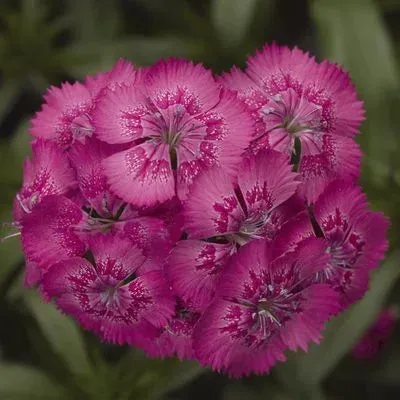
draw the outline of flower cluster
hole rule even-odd
[[[145,68],[134,68],[132,64],[121,59],[110,71],[87,77],[85,81],[49,88],[43,106],[31,121],[32,157],[25,162],[23,184],[14,201],[14,221],[20,230],[26,261],[25,285],[38,287],[45,300],[54,300],[61,311],[74,317],[81,326],[108,342],[137,346],[153,357],[175,356],[194,360],[235,377],[268,371],[276,362],[285,360],[285,350],[307,349],[309,342],[319,342],[325,322],[363,296],[367,289],[370,271],[377,266],[387,247],[386,235],[387,221],[381,214],[369,210],[364,194],[357,185],[361,153],[354,139],[363,118],[363,107],[347,74],[329,62],[318,63],[305,52],[272,44],[249,58],[245,72],[236,68],[217,78],[202,65],[183,60],[167,59]]]

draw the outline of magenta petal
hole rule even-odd
[[[277,275],[288,268],[294,269],[298,277],[306,279],[324,270],[326,267],[330,259],[328,252],[328,242],[322,238],[309,237],[301,241],[297,246],[294,252],[289,253],[282,257],[277,258],[273,263],[273,267]]]
[[[219,88],[215,81],[211,72],[200,64],[194,64],[190,61],[171,58],[167,60],[161,60],[148,68],[145,78],[145,84],[147,89],[147,93],[154,104],[160,109],[167,109],[170,105],[180,103],[184,106],[188,113],[192,115],[196,114],[200,111],[210,109],[218,103],[219,99]]]
[[[132,241],[137,246],[143,250],[145,255],[161,265],[163,264],[171,249],[173,244],[172,239],[164,221],[161,219],[154,217],[136,217],[138,218],[125,222],[123,228],[124,235]]]
[[[327,185],[336,178],[349,179],[355,180],[358,176],[359,172],[361,153],[359,146],[351,139],[343,137],[328,135],[324,135],[318,138],[314,135],[309,137],[304,135],[301,140],[302,146],[301,161],[300,159],[299,170],[303,183],[300,189],[309,202],[315,202],[318,197]]]
[[[61,85],[61,88],[51,87],[45,96],[46,103],[42,107],[41,111],[39,111],[31,121],[30,133],[39,138],[55,140],[61,147],[68,147],[76,140],[81,140],[83,137],[92,135],[93,130],[90,124],[90,115],[92,111],[92,98],[86,87],[77,81],[72,85],[66,82]],[[74,122],[78,118],[82,119],[84,116],[87,120],[89,125],[82,129]]]
[[[79,227],[85,223],[85,217],[81,209],[69,199],[61,196],[48,196],[29,214],[25,215],[21,222],[22,226],[22,232],[21,234],[24,251],[29,259],[37,263],[39,267],[45,270],[49,268],[51,264],[70,257],[79,256],[84,254],[86,247],[77,234]]]
[[[358,133],[358,129],[362,121],[365,119],[364,114],[363,103],[357,99],[357,94],[354,86],[349,77],[348,73],[344,72],[340,67],[327,61],[324,61],[314,69],[312,79],[314,81],[305,91],[305,96],[311,101],[321,103],[323,108],[323,113],[333,112],[325,105],[333,100],[335,104],[334,113],[335,122],[330,131],[336,135],[351,137]],[[323,117],[329,120],[329,115],[323,115]]]
[[[273,44],[264,46],[264,48],[260,50],[253,56],[249,57],[246,71],[250,78],[268,93],[273,95],[280,91],[288,89],[290,87],[295,87],[311,78],[310,73],[315,67],[316,63],[313,57],[297,48],[290,49],[285,46],[280,46],[274,43]]]
[[[276,238],[274,244],[274,253],[277,257],[286,253],[294,251],[299,244],[305,239],[315,236],[313,228],[310,217],[308,211],[303,211],[297,215],[291,220],[286,223],[282,228]]]
[[[234,178],[217,167],[203,173],[196,181],[185,204],[183,213],[185,224],[185,228],[189,234],[190,238],[196,239],[212,237],[229,232],[235,232],[239,230],[241,224],[245,217],[244,213],[235,194],[234,187]]]
[[[322,229],[328,231],[332,229],[336,226],[341,226],[345,231],[348,227],[350,218],[358,218],[359,215],[367,210],[366,196],[362,191],[360,187],[356,186],[353,182],[339,179],[332,182],[318,199],[314,207],[314,213],[315,217]]]
[[[112,209],[113,203],[116,199],[112,198],[108,191],[109,188],[102,163],[103,160],[112,153],[112,150],[105,144],[95,139],[87,140],[85,144],[77,143],[69,152],[69,156],[76,170],[79,187],[83,195],[90,205],[95,208],[97,212],[101,214],[111,211],[103,208],[108,208]]]
[[[119,144],[132,142],[143,137],[143,125],[142,118],[146,116],[148,112],[146,105],[146,98],[141,89],[135,86],[123,86],[115,87],[115,90],[107,90],[97,103],[93,113],[93,123],[95,127],[96,136],[101,140],[111,144]]]
[[[286,156],[277,152],[271,151],[257,153],[258,156],[246,158],[243,163],[241,168],[241,172],[238,176],[238,184],[247,207],[247,211],[249,215],[260,210],[267,213],[288,199],[294,194],[299,183],[296,178],[296,174],[292,172],[292,168]]]
[[[68,194],[76,188],[77,184],[74,171],[71,166],[67,156],[57,145],[49,141],[39,139],[32,144],[32,158],[25,161],[24,168],[23,186],[17,195],[14,210],[14,217],[17,221],[26,213],[31,211],[43,198],[49,195],[59,195]]]
[[[168,286],[162,271],[152,271],[147,272],[131,282],[126,289],[132,298],[141,300],[145,298],[144,291],[147,291],[152,298],[152,302],[146,310],[146,314],[143,314],[143,318],[152,324],[157,327],[161,327],[165,325],[173,314],[174,310],[175,302],[173,295]]]
[[[96,99],[103,95],[106,90],[114,90],[119,87],[123,85],[129,86],[135,83],[138,75],[130,61],[120,58],[110,71],[105,72],[101,72],[94,76],[87,76],[85,80],[85,85],[91,93],[92,97]]]
[[[175,183],[173,174],[170,163],[169,146],[165,144],[157,144],[150,142],[145,142],[130,149],[115,154],[104,160],[104,164],[105,172],[112,191],[124,200],[137,206],[151,206],[172,198],[175,193]]]
[[[307,351],[309,342],[319,343],[322,338],[322,331],[329,318],[341,311],[338,294],[329,285],[323,284],[314,284],[302,291],[303,303],[300,311],[291,319],[285,325],[285,329],[282,330],[280,335],[283,342],[292,350],[302,349],[303,351]]]
[[[208,304],[214,295],[220,274],[231,254],[235,253],[235,247],[231,244],[225,244],[209,243],[197,240],[185,240],[177,243],[176,247],[172,251],[167,262],[166,269],[169,280],[176,294],[200,309]]]

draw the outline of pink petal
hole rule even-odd
[[[299,166],[299,170],[301,177],[303,183],[300,188],[300,192],[306,197],[309,202],[314,202],[318,197],[330,181],[339,178],[354,180],[358,177],[360,170],[360,164],[361,152],[359,146],[351,139],[343,137],[327,135],[318,136],[314,135],[306,136],[304,134],[301,138],[301,158]]]
[[[290,268],[294,269],[297,276],[303,279],[309,278],[319,272],[323,271],[330,259],[328,252],[328,243],[322,238],[309,237],[302,240],[297,246],[294,252],[289,253],[282,257],[278,257],[272,264],[271,269],[277,275]]]
[[[291,220],[286,223],[279,232],[275,240],[274,245],[274,253],[277,257],[285,254],[285,253],[294,251],[297,247],[303,240],[311,237],[315,237],[314,231],[308,211],[303,211],[297,215]]]
[[[205,68],[200,64],[194,64],[189,61],[170,58],[167,60],[161,60],[149,68],[145,77],[145,83],[148,95],[157,108],[165,109],[174,104],[182,104],[190,115],[194,115],[202,111],[210,109],[216,105],[219,100],[219,88],[214,79],[211,71]]]
[[[178,242],[168,258],[166,268],[167,275],[175,293],[187,301],[194,305],[197,310],[207,306],[214,295],[219,277],[231,254],[235,253],[235,248],[230,244],[224,244],[210,243],[197,240],[184,240]]]
[[[295,314],[285,325],[280,334],[282,341],[292,350],[302,349],[303,351],[307,351],[309,342],[319,343],[323,337],[321,333],[327,321],[333,316],[341,311],[338,294],[328,285],[324,284],[314,284],[302,291],[302,295],[304,299],[301,307],[301,311]]]
[[[104,159],[112,154],[112,147],[93,138],[87,140],[85,144],[78,143],[74,145],[68,154],[75,168],[79,187],[85,199],[85,206],[89,205],[95,209],[98,214],[104,217],[113,216],[115,209],[119,208],[122,204],[120,200],[109,192],[109,187],[105,173],[103,163]]]
[[[146,103],[146,98],[143,92],[144,87],[122,85],[115,88],[115,90],[106,90],[104,94],[97,103],[93,113],[93,123],[95,127],[96,136],[101,140],[111,144],[129,143],[141,138],[144,136],[142,119],[149,113]]]
[[[91,135],[92,129],[86,132],[76,132],[74,125],[74,120],[85,115],[90,116],[92,107],[92,99],[90,94],[86,87],[77,81],[72,85],[66,82],[59,88],[52,86],[45,96],[45,103],[42,108],[31,121],[30,133],[35,136],[41,138],[55,140],[61,147],[67,147],[73,143],[75,139],[80,138],[80,134],[84,134]]]
[[[43,198],[49,195],[57,195],[70,194],[76,188],[77,184],[75,174],[65,153],[55,144],[49,141],[38,140],[32,144],[32,158],[25,161],[24,166],[24,172],[23,185],[17,196],[14,209],[14,218],[17,220],[21,219],[24,214],[31,211]]]
[[[236,196],[234,190],[234,178],[219,168],[214,168],[207,171],[200,176],[193,185],[189,195],[188,199],[184,205],[184,212],[185,229],[189,234],[190,238],[197,239],[206,238],[229,232],[235,232],[239,230],[241,224],[245,217],[244,213]]]
[[[298,88],[301,83],[308,80],[310,71],[316,64],[314,58],[307,53],[305,53],[296,47],[291,49],[285,46],[279,46],[275,43],[267,45],[253,56],[249,57],[246,71],[250,78],[262,88],[266,92],[270,95],[274,95],[279,92],[286,90],[290,87],[294,88]]]
[[[124,223],[123,229],[124,235],[132,241],[137,246],[143,250],[145,255],[155,261],[161,266],[164,262],[169,253],[172,248],[173,242],[164,220],[154,217],[139,217]]]
[[[314,69],[312,76],[312,84],[305,89],[305,95],[308,100],[316,104],[321,104],[323,109],[323,118],[328,121],[334,117],[334,122],[329,132],[337,135],[351,137],[358,133],[358,129],[362,121],[365,119],[364,114],[363,103],[357,99],[357,94],[354,85],[351,81],[348,74],[341,69],[338,65],[330,63],[325,60]],[[333,110],[330,104],[332,102],[335,104]],[[334,115],[329,114],[334,113]]]
[[[149,141],[136,146],[128,150],[114,154],[105,160],[103,165],[112,191],[124,200],[137,206],[151,206],[172,198],[175,193],[175,185],[174,178],[170,163],[169,154],[169,147],[165,144],[156,144]]]
[[[22,220],[22,230],[21,235],[24,252],[31,261],[36,262],[39,267],[45,270],[49,268],[51,264],[70,257],[79,256],[84,254],[86,247],[77,234],[77,228],[86,221],[81,209],[69,199],[61,196],[48,196],[39,203],[30,214],[26,214]]]
[[[94,76],[87,76],[85,80],[85,85],[90,92],[93,98],[97,98],[103,94],[107,89],[114,90],[120,86],[124,85],[129,86],[136,82],[137,76],[137,72],[134,68],[130,61],[120,58],[110,71],[104,72],[106,73],[101,72]]]
[[[145,342],[146,335],[154,336],[157,332],[156,328],[165,325],[174,312],[174,300],[166,281],[161,271],[153,271],[138,275],[140,268],[146,260],[141,251],[129,241],[116,235],[99,235],[90,239],[90,248],[94,261],[94,266],[86,259],[75,257],[53,265],[44,277],[42,287],[48,297],[54,297],[58,306],[65,312],[72,315],[87,329],[92,330],[104,339],[113,343],[139,345]]]
[[[359,215],[367,210],[366,196],[362,191],[360,187],[356,186],[353,182],[340,179],[332,182],[325,190],[316,203],[313,210],[315,217],[322,229],[328,231],[337,226],[341,226],[345,229],[347,229],[350,218],[358,218]]]
[[[286,156],[277,152],[271,151],[257,153],[259,154],[254,157],[250,157],[245,159],[240,169],[241,173],[238,176],[238,184],[242,193],[249,215],[261,209],[265,212],[269,212],[288,199],[294,194],[298,185],[296,174],[292,172],[292,168]]]
[[[153,345],[145,349],[146,353],[153,357],[171,357],[175,355],[181,360],[186,359],[195,359],[195,354],[193,350],[193,342],[192,338],[194,330],[198,321],[200,314],[179,299],[178,299],[174,314],[166,326],[160,329],[159,336],[153,341]]]

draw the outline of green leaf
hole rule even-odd
[[[0,363],[0,396],[1,400],[57,400],[68,399],[62,388],[41,371],[30,366],[7,363]]]
[[[324,338],[320,345],[311,345],[308,353],[298,353],[290,357],[290,363],[294,363],[297,372],[294,378],[297,383],[301,385],[316,385],[325,379],[332,371],[340,361],[351,349],[364,332],[374,321],[383,307],[390,292],[400,275],[400,251],[396,251],[389,256],[386,261],[374,274],[372,280],[370,289],[362,300],[355,304],[347,311],[329,323],[324,333]],[[287,365],[282,368],[281,376],[289,366]]]
[[[157,399],[174,390],[176,390],[190,382],[203,373],[208,371],[195,362],[181,361],[177,359],[168,359],[164,360],[158,359],[150,359],[140,351],[136,350],[130,350],[124,357],[119,364],[117,373],[119,376],[117,387],[120,394],[120,398],[130,398],[136,395],[139,399]]]
[[[330,0],[314,0],[312,8],[312,14],[318,28],[322,55],[342,64],[348,69],[365,104],[367,112],[367,121],[363,124],[360,139],[363,149],[366,153],[365,171],[376,186],[385,186],[391,171],[398,163],[396,139],[398,137],[399,113],[393,113],[392,105],[395,101],[398,109],[400,102],[398,94],[399,84],[398,67],[396,63],[393,44],[387,31],[379,9],[373,0],[350,0],[346,1]]]
[[[39,295],[33,291],[26,291],[24,297],[25,304],[31,312],[37,321],[43,334],[46,338],[56,354],[61,358],[72,374],[86,380],[93,375],[93,370],[86,351],[83,337],[81,332],[73,320],[68,317],[63,315],[57,310],[53,304],[43,302]]]
[[[242,43],[253,19],[257,4],[257,0],[213,0],[212,4],[211,15],[214,26],[223,44],[228,48],[232,49]]]

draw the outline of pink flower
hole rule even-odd
[[[75,173],[71,166],[67,156],[58,146],[51,142],[38,139],[32,145],[32,158],[25,161],[24,166],[23,184],[15,199],[13,212],[15,221],[19,221],[26,213],[30,213],[35,206],[45,197],[49,195],[69,195],[76,189],[77,185]]]
[[[322,190],[326,182],[337,177],[357,177],[359,173],[359,161],[361,154],[358,146],[352,139],[357,132],[364,115],[363,105],[357,98],[354,87],[346,73],[337,66],[326,61],[318,64],[310,56],[297,48],[292,49],[274,44],[266,46],[254,56],[249,57],[245,73],[235,68],[228,74],[222,76],[221,81],[225,86],[237,90],[251,112],[256,123],[256,131],[251,146],[251,151],[257,152],[260,148],[271,148],[289,154],[298,152],[295,143],[299,141],[299,170],[304,184],[300,187],[308,200],[313,202]]]
[[[380,351],[387,345],[390,339],[393,334],[398,317],[398,311],[396,307],[389,307],[381,312],[376,320],[354,347],[352,350],[353,357],[359,360],[365,360],[372,359],[379,355]]]
[[[307,213],[301,213],[282,229],[277,240],[277,253],[294,249],[298,243],[308,237],[315,235],[326,238],[330,259],[324,269],[319,272],[318,280],[332,285],[341,295],[341,302],[345,308],[362,297],[368,288],[369,276],[371,269],[376,268],[383,258],[388,246],[386,235],[388,224],[387,219],[380,213],[369,211],[365,196],[357,186],[350,182],[338,180],[330,184],[316,202],[313,211],[314,227]]]
[[[82,326],[100,335],[105,340],[119,344],[127,343],[138,345],[157,332],[156,328],[165,325],[174,312],[174,299],[163,276],[160,266],[149,263],[140,250],[128,240],[114,235],[98,235],[90,241],[90,252],[86,258],[76,257],[66,260],[52,266],[43,278],[42,286],[47,296],[54,298],[58,307],[64,312],[76,318]]]
[[[324,241],[311,238],[306,241],[292,254],[272,260],[272,243],[265,241],[255,241],[240,249],[223,272],[218,286],[216,298],[206,310],[200,319],[194,333],[194,348],[199,361],[204,365],[211,365],[214,370],[226,372],[229,376],[238,377],[252,373],[260,374],[267,373],[276,362],[285,360],[284,351],[288,349],[295,350],[299,348],[306,350],[310,341],[318,343],[325,323],[330,317],[339,311],[338,295],[329,285],[313,282],[310,277],[325,266],[328,258]]]
[[[298,183],[285,156],[274,151],[268,151],[245,159],[239,167],[240,172],[236,177],[216,168],[207,171],[197,179],[191,190],[183,209],[185,231],[189,234],[189,241],[179,242],[172,252],[167,263],[167,271],[172,285],[177,294],[200,308],[209,302],[213,294],[222,268],[228,259],[236,250],[237,246],[243,245],[252,240],[264,238],[272,239],[286,220],[301,209],[295,198],[289,200],[291,207],[286,207],[285,202],[294,194]]]
[[[252,131],[252,119],[233,93],[227,90],[221,90],[210,72],[200,65],[195,65],[187,61],[171,60],[161,61],[148,68],[134,85],[117,87],[114,91],[107,91],[99,101],[94,114],[94,122],[97,138],[111,144],[130,143],[130,149],[115,153],[104,161],[105,169],[112,191],[127,202],[140,206],[151,206],[172,198],[177,194],[181,199],[185,198],[189,186],[200,172],[214,165],[230,171],[234,170],[240,160],[240,156],[248,145]]]
[[[166,325],[160,329],[157,337],[151,341],[148,342],[147,348],[144,348],[147,354],[153,357],[172,357],[176,355],[180,360],[189,359],[195,359],[195,355],[193,349],[193,332],[200,317],[200,313],[194,310],[188,305],[181,300],[177,298],[175,309],[175,313]]]
[[[30,133],[35,137],[52,140],[63,148],[67,148],[76,142],[84,142],[86,138],[93,135],[94,128],[92,122],[92,113],[95,102],[101,93],[103,88],[106,87],[111,91],[122,84],[130,84],[134,82],[135,75],[135,71],[130,63],[126,61],[119,60],[112,70],[104,74],[100,74],[96,77],[87,79],[86,85],[76,82],[72,84],[66,82],[62,84],[60,88],[52,86],[44,96],[45,102],[40,110],[31,121],[31,126]]]

